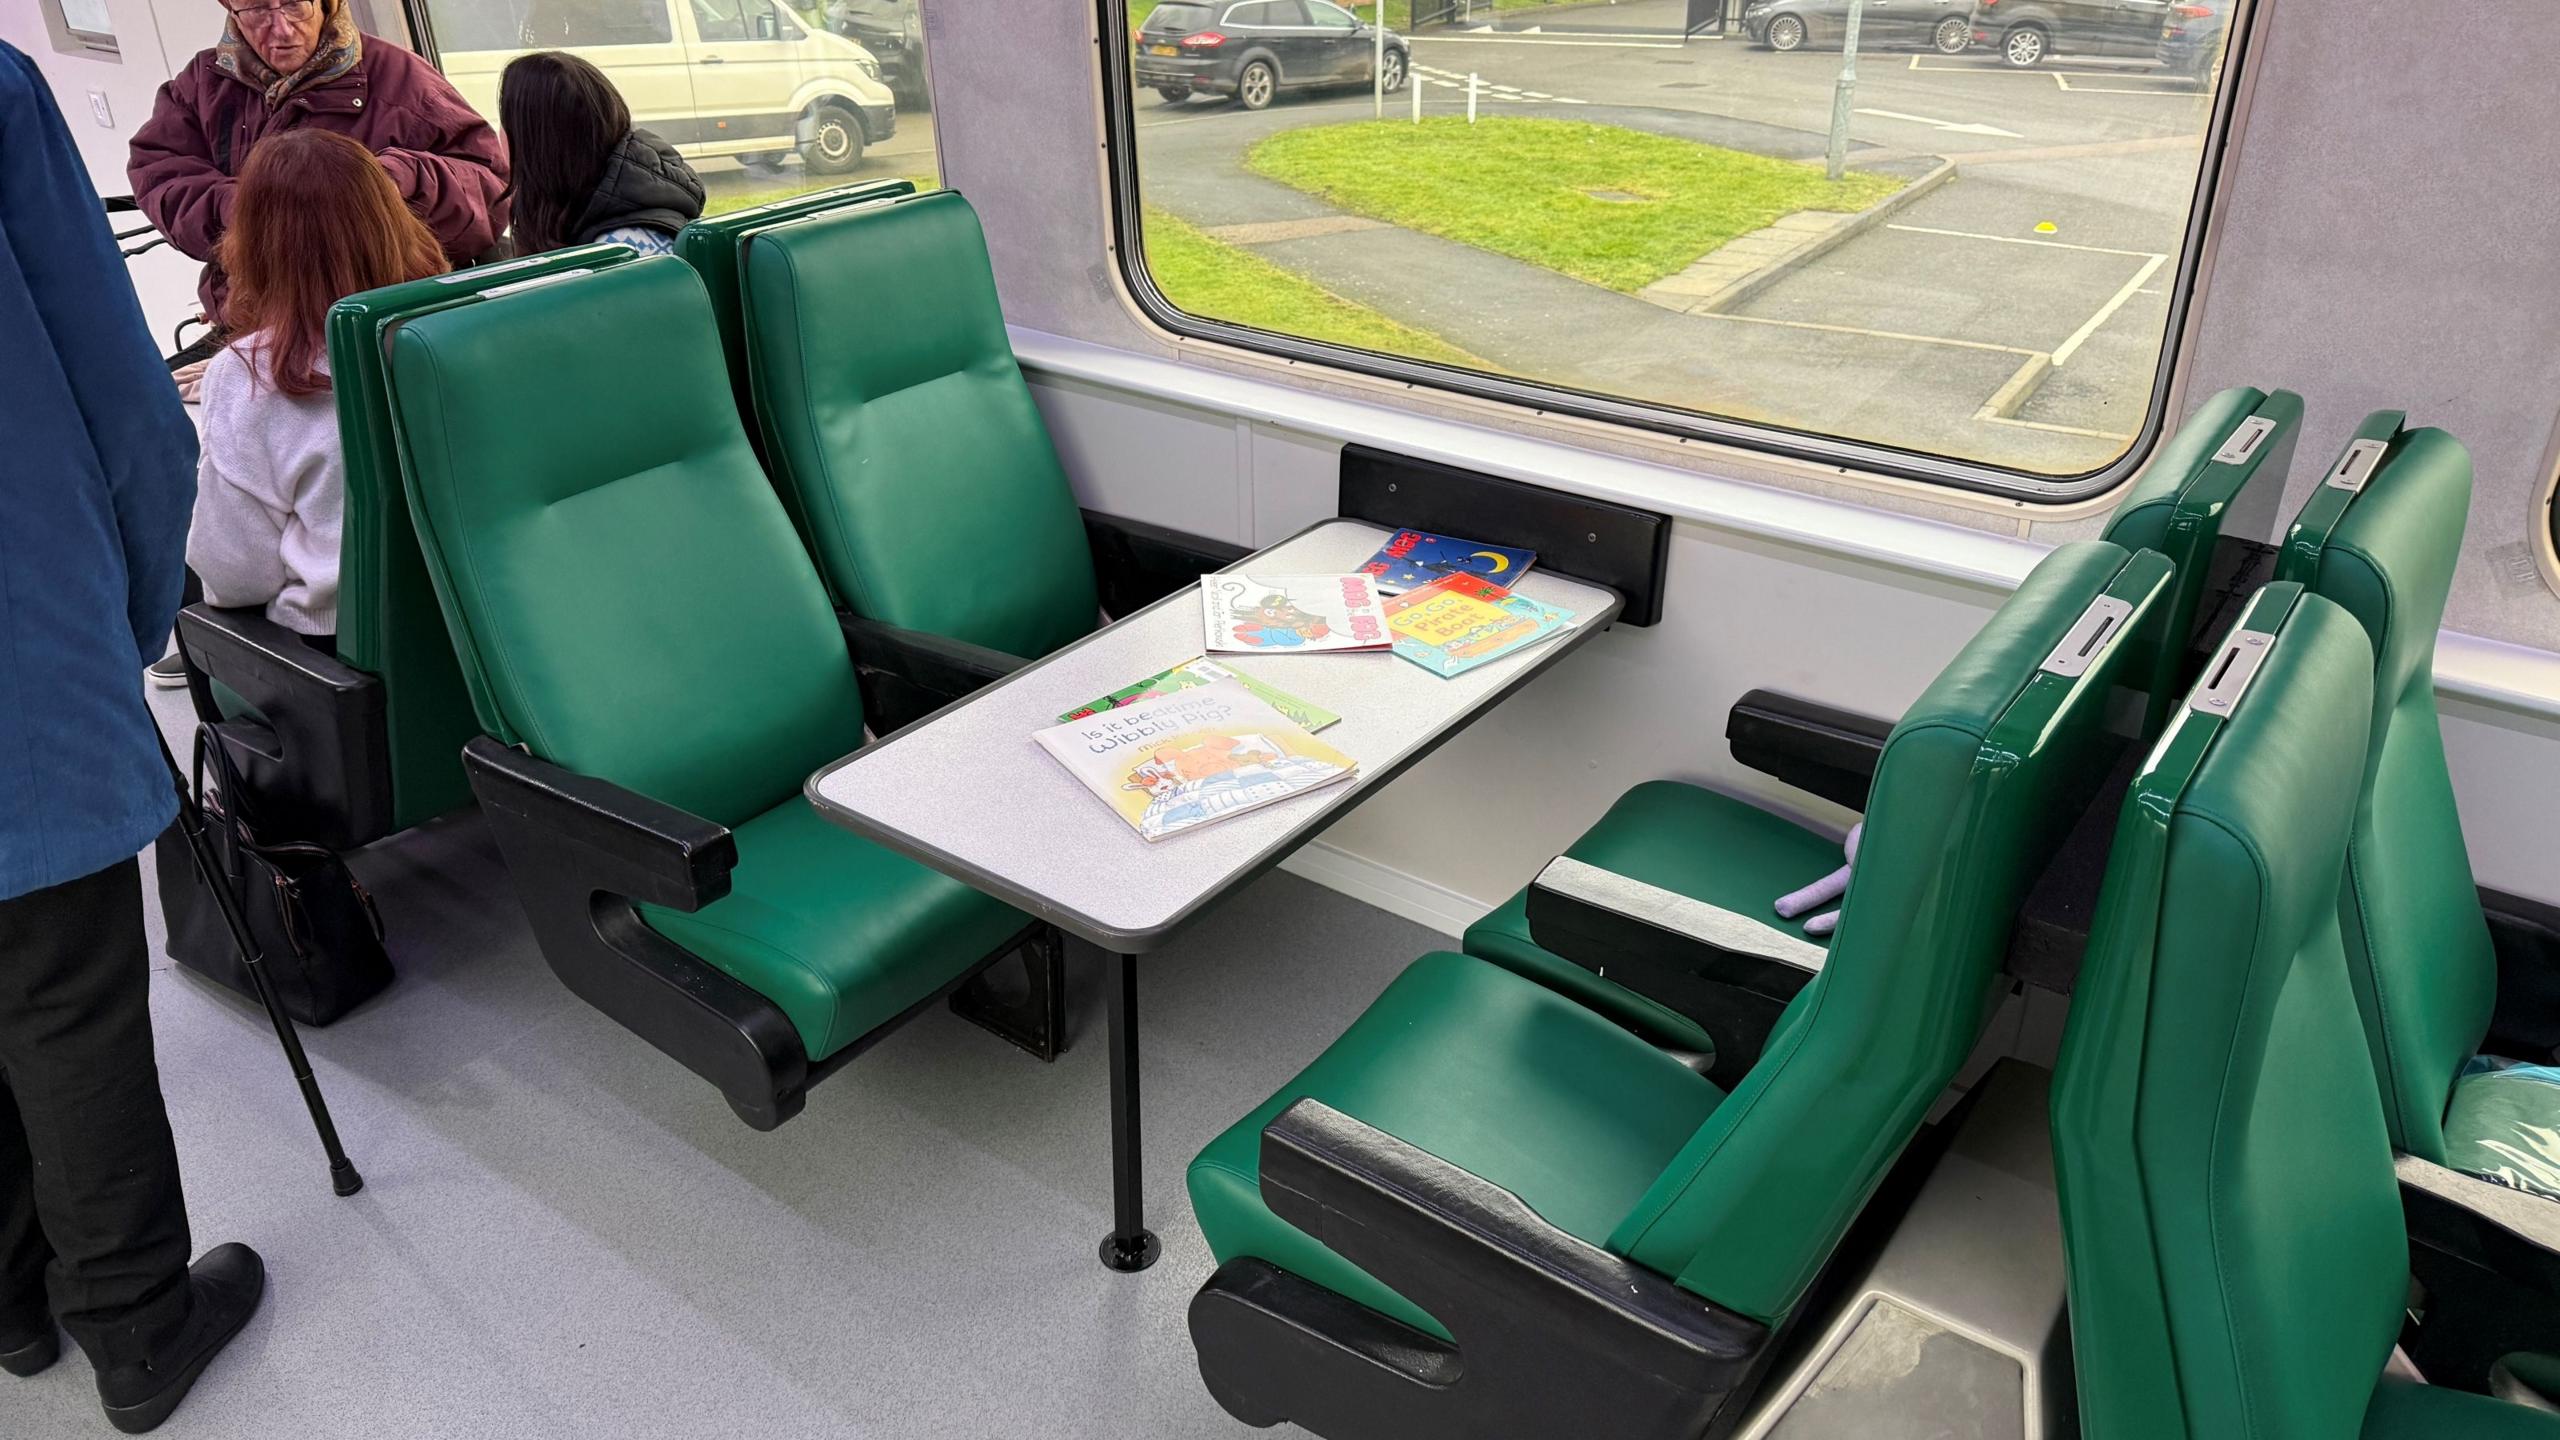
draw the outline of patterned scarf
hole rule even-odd
[[[324,16],[320,35],[312,56],[291,76],[279,76],[244,38],[235,20],[228,20],[216,50],[216,69],[262,93],[270,110],[295,93],[334,79],[353,69],[361,58],[361,34],[346,0],[320,0]]]

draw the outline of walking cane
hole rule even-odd
[[[328,1159],[333,1189],[342,1198],[362,1190],[364,1180],[346,1154],[295,1027],[264,968],[262,956],[229,885],[222,881],[207,835],[202,807],[155,723],[154,731],[178,796],[178,822],[192,856],[199,881],[212,893],[291,1067]]]

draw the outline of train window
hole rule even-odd
[[[2137,464],[2159,425],[2228,105],[2222,91],[2248,0],[1644,0],[1562,9],[1533,0],[1384,0],[1385,46],[1371,25],[1381,6],[1305,0],[1317,33],[1257,34],[1266,5],[1105,0],[1118,214],[1130,291],[1157,322],[1178,332],[1565,412],[2032,499],[2067,500],[2102,491]]]
[[[515,56],[537,49],[565,50],[597,65],[622,93],[637,124],[677,147],[703,178],[712,214],[856,180],[903,176],[930,187],[939,176],[919,0],[408,0],[412,30],[470,104],[495,122],[500,73]]]
[[[91,57],[120,58],[120,50],[105,0],[40,0],[49,38],[56,50]]]

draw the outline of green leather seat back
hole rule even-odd
[[[2371,688],[2369,656],[2353,621],[2328,602],[2280,583],[2254,597],[2238,628],[2276,637],[2227,719],[2182,704],[2124,801],[2091,942],[2082,968],[2051,1097],[2083,1433],[2093,1440],[2209,1440],[2356,1435],[2399,1330],[2409,1258],[2392,1161],[2338,934],[2337,890],[2364,757]]]
[[[805,219],[757,232],[747,243],[748,337],[756,402],[777,482],[791,497],[834,598],[857,615],[1034,659],[1092,631],[1099,613],[1096,583],[1079,509],[1009,345],[978,220],[962,196],[948,191]]]
[[[2471,461],[2461,444],[2440,429],[2399,430],[2397,413],[2384,412],[2359,435],[2389,444],[2387,456],[2358,492],[2323,483],[2304,507],[2286,542],[2279,573],[2342,606],[2371,637],[2376,668],[2368,757],[2349,855],[2342,921],[2349,971],[2355,982],[2395,1144],[2431,1162],[2446,1158],[2443,1122],[2455,1078],[2486,1035],[2495,999],[2497,966],[2473,879],[2442,743],[2433,683],[2434,645],[2461,551],[2472,481]]]
[[[902,178],[867,181],[792,197],[692,221],[677,232],[673,252],[701,274],[709,294],[740,415],[753,415],[743,313],[743,256],[746,239],[757,231],[800,217],[858,205],[884,202],[914,192],[913,182]]]
[[[2015,912],[2037,876],[2119,750],[2104,721],[2114,687],[2141,679],[2127,673],[2128,637],[2158,622],[2171,574],[2165,557],[2089,540],[2049,554],[1894,728],[1878,764],[1860,857],[1824,969],[1789,1008],[1757,1063],[1618,1227],[1610,1247],[1731,1309],[1769,1321],[1788,1312],[1975,1044],[1990,1011]],[[2046,668],[2057,648],[2102,595],[2129,608],[2076,677]]]
[[[861,744],[861,702],[835,617],[728,399],[709,302],[694,270],[663,256],[432,314],[402,324],[392,334],[392,378],[416,522],[483,724],[503,742],[733,827],[796,795],[809,772]]]
[[[2212,571],[2217,542],[2228,526],[2244,539],[2262,539],[2272,530],[2275,503],[2283,488],[2304,404],[2300,395],[2235,386],[2206,399],[2159,449],[2107,523],[2102,537],[2130,550],[2153,549],[2169,556],[2176,574],[2158,645],[2145,645],[2153,701],[2148,728],[2156,729],[2183,688],[2176,673],[2188,650]],[[2236,458],[2219,458],[2253,417],[2275,427]],[[2271,476],[2265,485],[2252,484],[2262,473]]]
[[[383,336],[395,322],[502,287],[572,271],[613,267],[635,257],[620,245],[585,246],[360,293],[334,305],[327,322],[330,363],[345,460],[337,647],[341,660],[382,680],[394,828],[403,829],[465,804],[471,798],[460,760],[461,746],[478,731],[470,699],[426,572],[411,520],[389,402]]]

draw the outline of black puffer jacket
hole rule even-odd
[[[607,164],[595,192],[571,229],[573,243],[589,243],[619,229],[642,228],[672,237],[683,225],[701,215],[706,191],[700,179],[675,149],[645,129],[633,129]]]

